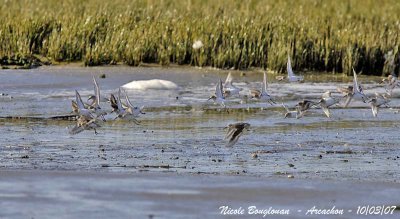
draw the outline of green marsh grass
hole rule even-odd
[[[121,63],[133,66],[148,63],[208,66],[227,69],[246,69],[256,67],[285,73],[287,56],[292,58],[293,68],[297,71],[321,71],[350,74],[352,67],[366,74],[382,75],[398,69],[399,59],[400,2],[394,0],[340,0],[336,1],[312,0],[250,0],[246,1],[234,0],[111,0],[67,0],[63,1],[51,0],[0,0],[0,61],[4,64],[37,56],[44,57],[57,62],[83,62],[89,66]],[[391,51],[394,58],[394,65],[389,66],[384,57]],[[201,40],[205,46],[195,51],[192,46],[196,40]]]

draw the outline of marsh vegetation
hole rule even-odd
[[[104,65],[121,63],[136,66],[146,63],[190,65],[224,68],[245,69],[256,67],[281,72],[285,72],[287,56],[292,57],[294,69],[298,71],[323,71],[350,74],[352,67],[366,74],[380,75],[398,70],[399,57],[398,53],[400,24],[397,18],[400,11],[400,4],[394,0],[375,1],[371,0],[341,0],[337,1],[303,0],[296,1],[284,0],[255,0],[249,1],[229,0],[213,1],[209,0],[195,1],[115,0],[111,1],[91,0],[82,1],[78,0],[57,1],[53,0],[1,0],[0,9],[0,65],[15,64],[27,66],[35,65],[40,60],[52,62],[84,62],[86,66]],[[197,41],[201,41],[201,46],[192,46]]]

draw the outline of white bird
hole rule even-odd
[[[219,79],[219,81],[216,86],[215,93],[215,94],[211,96],[208,100],[212,99],[215,103],[219,104],[225,108],[226,107],[224,101],[225,103],[225,99],[223,95],[223,87],[221,79]]]
[[[262,101],[266,101],[270,103],[271,105],[275,103],[272,97],[268,94],[267,89],[268,85],[267,80],[267,75],[264,71],[263,76],[263,83],[262,90],[255,90],[257,89],[250,90],[251,97]]]
[[[389,106],[387,105],[390,101],[390,98],[389,100],[388,95],[383,94],[375,93],[375,97],[374,97],[369,100],[372,112],[374,117],[377,117],[379,107],[381,107],[383,105]]]
[[[225,98],[230,97],[228,96],[238,95],[241,90],[241,89],[236,86],[232,84],[233,78],[231,73],[230,71],[225,81],[223,88],[223,93]]]
[[[290,58],[288,55],[287,67],[288,77],[289,82],[300,82],[304,80],[304,77],[303,76],[299,76],[295,75],[292,69]]]
[[[347,97],[344,107],[347,107],[351,101],[352,99],[361,100],[362,100],[365,104],[368,99],[368,98],[364,93],[362,88],[361,85],[360,86],[357,79],[357,75],[354,69],[353,67],[353,84],[352,88],[353,90],[344,97],[348,96]]]
[[[321,107],[321,108],[327,117],[330,118],[331,114],[329,108],[329,107],[333,106],[333,105],[338,103],[340,101],[337,99],[332,97],[330,91],[326,91],[323,95],[322,93],[321,101],[320,99],[319,104]]]

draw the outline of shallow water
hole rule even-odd
[[[188,218],[301,218],[376,218],[376,216],[367,217],[356,213],[359,206],[388,206],[399,205],[399,198],[400,193],[397,183],[345,182],[335,182],[323,180],[281,179],[264,178],[248,176],[218,176],[177,174],[137,173],[133,174],[127,173],[82,172],[34,170],[30,171],[1,171],[0,186],[0,218],[136,218],[153,219]],[[247,210],[249,206],[255,206],[260,210],[272,208],[289,210],[289,215],[259,215],[249,214]],[[312,215],[306,213],[314,206],[319,209],[343,209],[343,215]],[[246,209],[242,215],[220,215],[220,206]],[[386,218],[399,218],[400,211],[396,210],[391,214],[385,214],[379,217]]]
[[[3,135],[0,153],[0,169],[83,170],[122,172],[136,172],[140,171],[165,172],[282,177],[291,174],[298,178],[399,182],[400,176],[400,155],[398,131],[400,116],[396,111],[388,108],[381,109],[378,118],[373,118],[369,106],[361,102],[352,102],[350,108],[335,107],[332,119],[326,118],[320,109],[314,109],[302,119],[290,118],[284,120],[281,102],[293,107],[301,98],[317,98],[326,90],[335,90],[337,86],[349,86],[352,78],[330,75],[306,75],[306,83],[292,84],[276,81],[273,75],[268,75],[270,93],[275,97],[278,104],[273,106],[266,103],[250,102],[242,105],[237,97],[228,101],[229,114],[206,100],[214,91],[218,78],[225,79],[228,71],[188,68],[143,68],[109,67],[84,68],[67,66],[63,67],[45,67],[29,70],[0,70],[0,92],[9,95],[0,97],[0,117],[18,116],[35,118],[18,119],[0,118],[0,131]],[[69,135],[67,128],[74,125],[74,121],[64,121],[45,119],[53,116],[70,114],[75,88],[84,98],[93,93],[92,75],[98,76],[106,73],[106,79],[98,79],[102,94],[105,98],[121,86],[133,80],[161,79],[173,81],[179,86],[180,90],[127,90],[134,105],[144,105],[146,114],[141,116],[139,125],[125,121],[109,121],[100,128],[96,136],[93,131],[85,131],[76,135]],[[251,123],[251,130],[244,134],[234,148],[226,148],[223,140],[226,130],[222,129],[228,124],[241,121]],[[234,72],[236,84],[246,93],[248,88],[261,88],[262,76],[261,72],[245,72],[244,76]],[[385,90],[377,83],[378,77],[360,77],[368,95]],[[394,97],[390,103],[392,107],[400,106],[400,90],[395,90]],[[108,107],[106,103],[102,103],[103,109]]]

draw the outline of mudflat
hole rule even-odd
[[[229,113],[206,99],[214,92],[217,81],[226,77],[229,71],[188,68],[151,68],[105,67],[88,68],[61,66],[24,70],[0,70],[0,105],[0,130],[2,137],[0,148],[1,218],[75,218],[79,217],[92,218],[233,218],[242,217],[261,218],[270,209],[290,210],[289,218],[323,217],[305,213],[311,209],[343,209],[344,215],[331,215],[332,218],[358,218],[367,206],[391,206],[396,205],[400,173],[400,141],[398,135],[400,92],[395,88],[389,107],[380,109],[378,117],[373,117],[368,103],[354,101],[347,109],[336,105],[332,110],[332,118],[326,118],[320,108],[311,109],[302,119],[284,118],[285,111],[280,103],[293,107],[297,101],[304,99],[318,100],[323,92],[350,85],[352,78],[314,74],[305,75],[305,83],[291,84],[275,80],[273,75],[268,75],[269,83],[268,90],[276,101],[275,105],[250,100],[243,102],[241,97],[229,98],[226,102]],[[103,97],[117,92],[119,87],[134,80],[162,79],[172,81],[178,85],[178,89],[166,90],[126,90],[134,105],[143,106],[146,114],[139,117],[140,125],[127,121],[108,121],[99,128],[97,136],[93,131],[85,131],[76,135],[69,135],[68,130],[76,121],[53,119],[59,116],[71,115],[71,102],[74,98],[75,89],[79,91],[84,99],[93,93],[92,76],[97,77]],[[226,147],[224,127],[233,122],[246,122],[251,124],[250,131],[245,133],[233,148]],[[235,84],[245,92],[252,88],[261,88],[262,72],[233,72]],[[359,77],[368,96],[384,90],[377,77]],[[250,206],[256,206],[260,214],[248,214]],[[393,210],[394,214],[386,214],[385,218],[398,217],[398,210]],[[221,215],[221,206],[226,206],[225,215]],[[101,102],[102,108],[107,109],[109,103]],[[267,214],[268,218],[286,216]],[[244,214],[232,215],[242,210]]]

